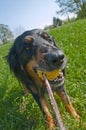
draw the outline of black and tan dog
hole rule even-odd
[[[53,129],[55,126],[54,120],[50,112],[49,104],[48,103],[45,96],[46,90],[45,83],[43,79],[39,77],[38,73],[38,70],[41,70],[42,72],[46,71],[47,72],[52,72],[57,69],[59,70],[60,69],[59,75],[56,76],[55,79],[51,80],[49,80],[49,82],[53,91],[55,91],[60,97],[64,103],[69,112],[76,118],[80,118],[79,117],[74,108],[69,98],[66,93],[64,86],[64,78],[65,72],[66,58],[64,54],[61,50],[56,44],[53,38],[46,32],[40,29],[35,29],[33,30],[24,32],[23,34],[16,38],[16,39],[12,47],[9,52],[8,57],[8,61],[11,71],[15,72],[14,73],[14,74],[29,91],[31,93],[38,104],[46,118],[46,122],[47,122],[49,128]]]

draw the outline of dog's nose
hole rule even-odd
[[[56,53],[57,52],[49,53],[46,55],[46,61],[51,64],[56,65],[60,65],[64,62],[64,58],[65,56],[63,52],[62,51],[59,51]]]

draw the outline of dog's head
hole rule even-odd
[[[27,76],[28,75],[31,78],[35,80],[35,82],[39,82],[43,83],[43,80],[42,73],[45,73],[51,85],[58,86],[56,87],[63,85],[64,83],[64,72],[65,68],[66,60],[64,53],[62,51],[57,45],[54,40],[52,36],[51,36],[46,32],[42,30],[38,29],[34,29],[36,30],[27,31],[23,33],[23,34],[16,38],[16,39],[9,53],[8,58],[8,62],[10,66],[11,69],[17,77],[22,77],[24,73],[22,72],[28,72]],[[19,79],[21,80],[25,79],[23,78],[25,77],[21,78]],[[20,76],[21,74],[22,76]]]

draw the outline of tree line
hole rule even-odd
[[[70,15],[70,13],[76,14],[76,15],[78,19],[81,18],[86,18],[86,0],[56,0],[57,5],[59,6],[59,10],[56,12],[58,16],[59,15]]]
[[[56,3],[59,8],[58,11],[56,11],[57,16],[59,16],[60,14],[60,16],[64,15],[68,16],[68,20],[70,20],[69,17],[71,13],[75,14],[76,15],[76,19],[79,19],[86,18],[86,0],[56,0]],[[61,18],[60,20],[58,17],[57,17],[58,18],[54,17],[53,18],[53,27],[61,26],[62,24]]]
[[[19,26],[15,28],[13,32],[10,30],[9,26],[4,24],[0,24],[0,44],[5,44],[11,42],[9,43],[13,42],[14,38],[19,35],[23,32],[25,31],[24,26],[23,28],[20,24]]]
[[[4,43],[12,42],[14,38],[14,36],[12,32],[9,28],[8,25],[0,24],[0,43],[6,44]]]

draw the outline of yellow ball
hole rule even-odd
[[[38,70],[37,73],[39,77],[43,80],[44,79],[43,76],[43,72],[45,74],[47,79],[51,81],[58,77],[60,72],[61,72],[61,69],[55,69],[57,70],[49,71],[44,71]]]

